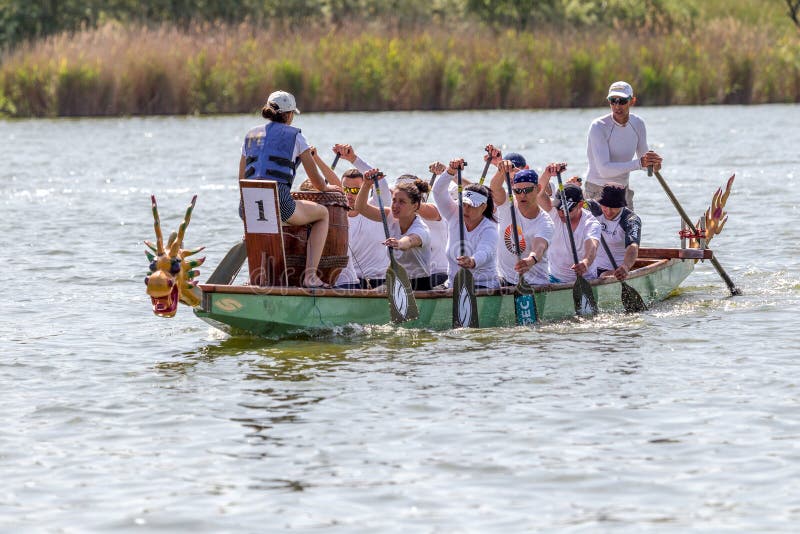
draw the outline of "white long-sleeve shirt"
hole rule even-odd
[[[640,159],[648,150],[645,124],[642,119],[633,114],[629,114],[629,119],[626,125],[622,126],[613,121],[613,117],[610,113],[593,121],[589,129],[587,147],[588,168],[586,175],[586,182],[601,186],[609,182],[614,182],[628,188],[630,172],[641,169]]]
[[[475,268],[471,269],[476,285],[491,288],[499,287],[499,282],[496,270],[497,246],[498,235],[497,224],[493,221],[484,217],[475,229],[471,231],[464,227],[464,255],[473,257],[476,264]],[[458,204],[450,196],[448,188],[452,178],[446,171],[437,178],[433,187],[433,193],[436,204],[443,218],[447,220],[449,233],[447,247],[448,269],[448,279],[451,286],[456,273],[460,268],[456,261],[457,256],[461,256],[460,229],[458,213]]]

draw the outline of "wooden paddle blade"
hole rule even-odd
[[[471,271],[461,268],[457,273],[454,279],[453,292],[453,327],[457,328],[465,327],[478,328],[478,319],[477,300],[474,287],[474,279]]]
[[[639,293],[632,287],[625,282],[621,282],[621,297],[624,308],[627,313],[636,313],[646,311],[647,307]]]
[[[598,313],[598,308],[589,283],[582,276],[578,275],[573,288],[573,298],[577,315],[592,315]]]
[[[386,273],[386,284],[390,306],[390,313],[392,322],[396,323],[400,323],[419,318],[419,313],[417,305],[406,270],[393,258]]]
[[[518,325],[531,325],[538,322],[538,316],[533,289],[522,277],[517,286],[514,299],[515,305],[515,313]]]
[[[243,240],[232,247],[225,256],[205,283],[210,284],[214,284],[229,285],[233,283],[243,264],[247,259],[247,249]]]

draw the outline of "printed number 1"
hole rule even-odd
[[[261,221],[265,221],[267,220],[265,216],[263,200],[257,200],[256,203],[258,207],[259,216],[257,220]]]

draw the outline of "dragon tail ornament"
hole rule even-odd
[[[714,236],[721,233],[728,219],[727,213],[724,209],[728,198],[736,175],[732,175],[728,180],[724,189],[719,188],[713,196],[711,204],[702,217],[700,218],[695,226],[698,230],[705,241],[706,247]],[[689,244],[690,248],[696,248],[700,247],[699,241],[694,235]]]

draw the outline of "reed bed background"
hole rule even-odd
[[[576,31],[498,32],[475,26],[398,31],[362,26],[265,31],[251,25],[196,25],[190,28],[129,26],[112,23],[73,34],[61,34],[18,47],[4,56],[0,69],[0,115],[19,117],[240,113],[258,110],[269,91],[280,88],[294,93],[303,111],[410,110],[582,107],[602,104],[608,84],[620,78],[632,82],[642,105],[800,102],[800,39],[795,31],[780,35],[731,19],[720,19],[684,35],[624,32],[609,30],[580,33]]]

